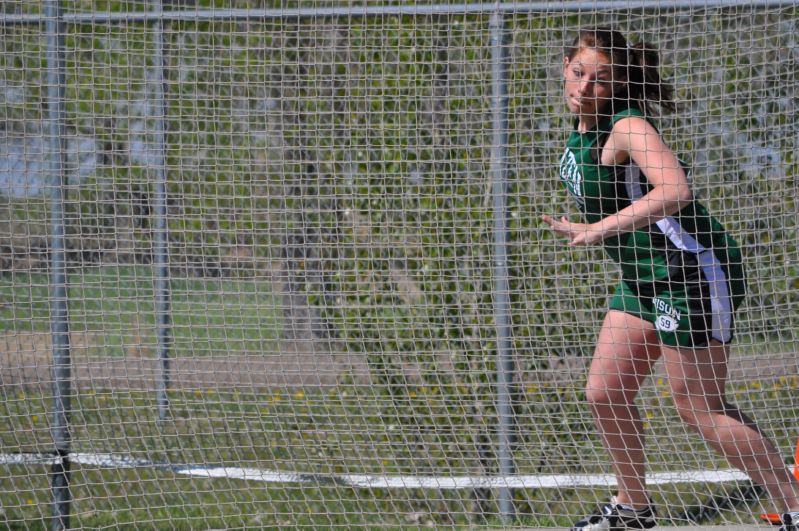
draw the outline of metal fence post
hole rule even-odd
[[[53,399],[53,414],[51,432],[55,448],[56,460],[52,467],[51,483],[53,496],[51,529],[56,530],[69,529],[71,497],[69,486],[70,463],[69,456],[71,441],[69,419],[71,407],[71,366],[66,259],[65,250],[64,207],[67,179],[65,168],[65,36],[61,0],[46,0],[45,5],[46,31],[48,134],[49,150],[48,154],[51,207],[50,307],[51,315]]]
[[[158,19],[154,25],[154,38],[155,50],[153,70],[155,77],[154,83],[156,114],[154,118],[154,141],[156,180],[156,186],[154,206],[155,224],[155,234],[154,251],[156,306],[157,344],[160,372],[157,388],[157,403],[159,420],[167,419],[170,410],[168,393],[170,384],[172,333],[171,326],[171,294],[168,249],[167,196],[165,120],[167,113],[165,101],[164,73],[165,65],[163,49],[163,19]],[[162,8],[161,0],[152,0],[152,10],[161,14]]]
[[[498,445],[497,454],[500,476],[506,478],[516,473],[511,448],[515,421],[511,401],[511,390],[514,368],[511,351],[510,305],[507,254],[507,169],[508,113],[506,49],[504,18],[498,8],[490,16],[490,33],[492,68],[492,96],[491,100],[493,131],[490,161],[493,199],[494,297],[493,305],[497,339],[497,393]],[[499,504],[502,518],[507,521],[515,517],[511,488],[502,485],[499,490]]]

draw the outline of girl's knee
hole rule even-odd
[[[703,414],[695,402],[688,397],[678,398],[680,397],[674,397],[673,399],[676,411],[683,422],[692,427],[697,428],[701,427]]]
[[[711,397],[695,396],[688,394],[673,394],[673,401],[677,412],[682,420],[690,426],[700,430],[704,428],[713,427],[716,416],[725,414],[725,406],[723,401],[717,400]]]
[[[635,391],[625,389],[621,384],[610,384],[604,381],[595,382],[590,379],[585,389],[585,395],[588,406],[593,410],[615,406],[627,406],[635,397]]]

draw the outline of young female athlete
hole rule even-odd
[[[573,246],[602,244],[610,257],[619,264],[622,274],[599,334],[587,381],[586,396],[597,430],[611,459],[618,486],[617,495],[596,514],[575,523],[573,530],[649,529],[655,526],[655,513],[646,492],[643,425],[634,401],[641,385],[658,359],[663,359],[676,408],[682,418],[731,463],[765,488],[783,513],[781,531],[799,531],[799,487],[776,450],[750,419],[725,399],[729,341],[733,338],[733,312],[744,296],[745,283],[738,245],[693,197],[684,168],[663,140],[650,118],[655,108],[674,110],[670,90],[659,78],[657,52],[643,44],[629,45],[621,33],[605,28],[581,31],[564,58],[565,102],[575,117],[575,126],[560,162],[560,179],[585,217],[581,222],[544,215],[541,219]]]

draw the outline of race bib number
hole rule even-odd
[[[656,328],[661,331],[666,332],[673,332],[677,330],[679,324],[678,320],[673,317],[669,315],[659,315],[656,319],[655,324]]]

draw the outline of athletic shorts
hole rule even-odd
[[[668,280],[644,283],[621,280],[610,302],[610,309],[621,311],[653,323],[662,344],[673,347],[705,348],[713,338],[725,345],[732,340],[734,327],[734,312],[744,297],[743,271],[739,263],[731,268],[721,266],[710,259],[713,253],[707,252],[707,256],[698,255],[695,267],[689,267],[678,281]],[[730,281],[730,268],[734,280]]]

